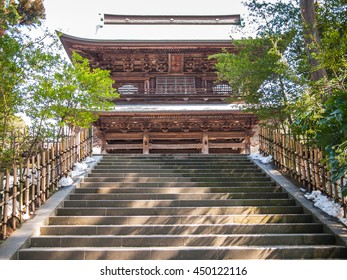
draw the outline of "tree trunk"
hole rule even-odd
[[[307,53],[309,61],[308,61],[310,66],[312,70],[311,75],[311,81],[315,82],[327,77],[327,73],[325,68],[319,68],[319,61],[312,56],[313,53],[317,53],[319,49],[320,43],[320,39],[317,26],[315,7],[315,0],[300,0],[300,5],[301,15],[303,20],[304,36],[306,53]]]

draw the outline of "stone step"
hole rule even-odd
[[[256,199],[269,199],[288,198],[288,194],[283,192],[259,192],[249,193],[243,192],[245,193],[143,193],[139,194],[135,193],[109,194],[85,194],[79,193],[71,194],[69,197],[70,200],[149,200],[172,199],[218,199],[222,200],[229,199]]]
[[[118,170],[116,169],[127,170],[147,170],[151,169],[162,170],[175,170],[175,171],[191,169],[200,170],[210,170],[214,171],[217,170],[223,171],[224,170],[240,170],[245,168],[251,170],[256,170],[258,169],[255,165],[251,164],[236,164],[230,165],[232,164],[226,165],[206,164],[199,166],[195,164],[185,165],[162,165],[146,164],[140,165],[136,164],[124,165],[121,164],[117,165],[101,164],[97,164],[94,168],[95,170],[101,169]]]
[[[146,165],[155,166],[164,166],[162,167],[169,166],[188,166],[201,167],[205,167],[211,165],[215,165],[219,167],[222,166],[258,166],[254,162],[247,159],[243,160],[239,160],[211,161],[197,160],[189,161],[191,160],[173,161],[175,160],[169,161],[165,161],[161,160],[155,161],[146,160],[138,161],[110,161],[100,160],[97,165],[120,166],[131,166],[129,165],[142,166]]]
[[[249,178],[270,178],[264,173],[260,172],[254,173],[256,172],[244,172],[224,174],[218,173],[206,173],[202,172],[196,173],[185,173],[181,172],[177,173],[173,172],[167,173],[126,173],[122,172],[112,173],[106,173],[96,172],[96,170],[93,170],[92,173],[89,173],[87,179],[97,177],[121,178],[125,178],[148,177],[152,178],[157,177],[164,177],[169,178],[182,177],[180,178],[187,177],[193,178],[200,177],[208,178],[212,177],[214,178],[222,176],[226,178],[233,178],[237,177],[242,178],[244,177]]]
[[[180,160],[168,159],[133,159],[129,160],[115,159],[109,159],[105,158],[107,159],[101,159],[98,163],[105,164],[122,164],[122,163],[126,165],[133,164],[153,164],[160,165],[175,164],[173,165],[182,164],[187,164],[191,165],[193,164],[197,166],[205,164],[210,164],[215,163],[220,165],[227,164],[255,164],[247,158],[233,159],[219,159],[221,160],[213,159],[184,159]]]
[[[180,176],[176,177],[129,177],[125,178],[109,177],[92,177],[84,178],[83,182],[87,183],[92,182],[105,182],[128,183],[147,183],[176,182],[191,182],[204,183],[215,182],[217,178],[209,177],[199,177],[191,178],[193,177],[188,178],[186,177],[182,178]],[[218,183],[225,182],[225,183],[234,182],[255,182],[259,183],[266,182],[271,182],[270,178],[264,177],[248,177],[250,178],[242,177],[236,177],[232,178],[228,177],[218,177]]]
[[[347,257],[347,252],[346,247],[329,245],[301,246],[280,246],[276,247],[272,246],[219,246],[212,246],[205,247],[198,246],[194,247],[174,247],[128,248],[106,248],[102,250],[94,247],[80,248],[28,248],[19,252],[20,259],[25,260],[84,260],[207,260],[250,259],[291,259],[295,260],[302,259],[338,259]]]
[[[219,215],[242,214],[292,214],[298,214],[303,212],[302,207],[298,206],[231,206],[227,207],[162,207],[144,208],[140,207],[126,208],[116,207],[86,208],[66,207],[57,209],[57,215],[60,216],[121,216],[123,215],[128,216],[134,215],[136,216],[140,214],[148,216],[149,215]]]
[[[105,260],[150,259],[285,259],[330,259],[347,257],[346,248],[337,245],[335,235],[326,232],[326,227],[319,223],[290,197],[277,183],[273,181],[245,155],[105,155],[102,159],[56,210],[55,215],[50,217],[47,225],[41,227],[41,236],[31,237],[31,248],[19,250],[19,259],[101,259]]]
[[[117,225],[110,225],[98,226],[94,225],[84,226],[69,225],[61,226],[42,226],[40,232],[43,236],[54,235],[58,236],[65,235],[135,235],[183,235],[214,234],[250,234],[254,233],[261,234],[280,234],[289,233],[293,234],[302,233],[323,233],[323,226],[318,223],[313,223],[309,224],[305,223],[299,223],[267,224],[226,224],[209,224],[169,225]]]
[[[188,246],[192,247],[197,246],[209,246],[213,243],[213,246],[276,246],[321,245],[331,245],[335,243],[335,238],[332,234],[318,233],[304,233],[302,234],[235,234],[221,235],[217,234],[181,235],[152,235],[120,236],[103,235],[93,236],[86,236],[82,235],[71,236],[67,235],[63,236],[43,236],[31,238],[30,247],[109,247],[163,247],[172,246],[179,247]]]
[[[137,215],[129,216],[124,215],[122,216],[53,216],[49,218],[49,224],[52,225],[140,225],[176,225],[199,224],[219,224],[223,223],[230,224],[228,223],[247,224],[264,224],[287,223],[312,223],[312,216],[308,214],[301,214],[256,214],[250,215],[246,214],[214,215],[211,214],[207,215],[164,215],[148,216],[144,215],[138,216]]]
[[[101,160],[109,161],[110,160],[118,160],[126,162],[134,160],[143,160],[166,161],[190,161],[199,160],[197,161],[205,160],[209,160],[220,161],[229,160],[233,161],[242,160],[249,160],[249,155],[238,155],[234,154],[234,155],[229,154],[207,155],[190,154],[174,155],[175,156],[169,155],[152,154],[144,155],[139,154],[137,155],[116,155],[104,154]]]
[[[149,154],[145,155],[136,155],[138,156],[132,155],[114,155],[107,154],[103,155],[102,160],[123,160],[127,161],[134,160],[157,160],[164,161],[169,160],[178,161],[183,160],[187,161],[192,160],[217,160],[215,161],[232,160],[234,161],[239,160],[249,160],[250,156],[245,154],[233,155],[229,154],[229,155],[225,154],[225,155],[221,154],[215,155],[201,155],[195,154],[177,155],[173,156],[169,155]]]
[[[222,169],[216,168],[213,169],[209,168],[204,168],[196,169],[192,168],[180,169],[165,168],[157,169],[151,168],[147,169],[141,168],[142,169],[136,168],[124,168],[110,169],[104,166],[100,167],[97,166],[92,169],[92,174],[101,173],[108,173],[115,174],[119,173],[122,174],[139,173],[162,174],[160,173],[167,174],[167,173],[174,174],[205,174],[222,174],[227,175],[235,173],[253,173],[264,174],[256,167],[232,168],[220,168]]]
[[[264,182],[242,181],[237,181],[215,182],[168,182],[162,181],[164,182],[145,182],[141,183],[135,182],[81,182],[80,186],[81,188],[96,187],[101,187],[106,188],[104,187],[115,188],[126,188],[141,187],[145,188],[158,187],[176,187],[189,188],[212,187],[248,187],[252,186],[261,188],[262,187],[267,187],[276,186],[276,182]]]
[[[250,187],[213,187],[198,187],[194,188],[184,187],[122,187],[113,188],[111,187],[96,187],[95,184],[91,184],[87,187],[81,187],[75,189],[75,193],[97,193],[102,194],[125,193],[147,193],[145,194],[154,193],[170,194],[189,193],[223,193],[228,192],[235,193],[239,193],[272,192],[282,192],[282,187],[278,186],[256,187],[258,186]]]
[[[205,182],[226,183],[235,181],[238,182],[250,182],[248,181],[257,182],[272,182],[268,177],[234,177],[233,178],[229,177],[183,177],[177,176],[179,177],[127,177],[123,178],[111,177],[90,177],[84,178],[83,182],[114,182],[131,183],[135,182],[138,183],[173,182],[196,182],[207,183]]]
[[[295,201],[291,199],[266,199],[268,200],[260,199],[226,199],[222,200],[216,199],[212,199],[206,200],[202,199],[176,200],[178,199],[171,200],[168,199],[164,200],[135,200],[137,201],[129,200],[66,200],[63,205],[69,208],[76,207],[83,208],[118,207],[122,208],[129,207],[144,208],[161,207],[205,207],[212,206],[210,207],[223,206],[291,206],[295,205]]]

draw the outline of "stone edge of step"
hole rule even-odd
[[[314,206],[313,202],[305,198],[303,193],[298,186],[297,186],[288,179],[281,174],[280,171],[276,170],[272,164],[265,164],[253,159],[249,157],[251,161],[252,161],[260,168],[274,181],[279,185],[288,193],[289,197],[293,198],[297,203],[297,205],[302,206],[304,210],[307,214],[312,214],[314,222],[322,223],[324,227],[326,232],[330,233],[335,234],[337,241],[339,245],[347,247],[347,227],[340,222],[337,218],[331,216]]]
[[[74,184],[70,186],[62,187],[50,197],[44,205],[42,205],[31,219],[27,221],[8,238],[5,242],[0,245],[0,260],[18,260],[19,250],[21,249],[29,247],[30,239],[32,237],[38,236],[40,233],[40,227],[48,224],[49,217],[55,213],[58,208],[63,202],[80,183],[83,176],[74,179]],[[86,176],[102,158],[102,156],[93,156],[94,161],[86,171]]]
[[[44,225],[47,224],[49,216],[55,212],[57,208],[62,202],[80,183],[81,179],[78,179],[73,186],[63,188],[52,196],[37,212],[34,218],[28,221],[19,229],[10,236],[0,247],[0,260],[14,260],[18,259],[19,251],[20,249],[28,247],[30,238],[34,236],[38,236],[40,231],[40,225]],[[300,189],[287,179],[278,171],[274,169],[272,165],[268,164],[263,164],[250,158],[251,160],[278,184],[284,188],[288,193],[292,197],[296,200],[299,205],[303,206],[305,212],[308,213],[313,214],[313,218],[322,223],[326,230],[336,235],[338,243],[342,246],[347,246],[347,230],[345,226],[335,218],[329,216],[314,206],[312,202],[305,199],[303,194]],[[96,161],[95,164],[102,158],[102,155],[98,155],[94,157]],[[87,175],[93,167],[93,165],[88,172],[88,169],[86,173]]]

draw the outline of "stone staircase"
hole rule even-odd
[[[19,251],[20,259],[158,259],[318,259],[343,258],[347,256],[346,248],[337,245],[334,235],[325,232],[322,224],[315,222],[313,216],[308,214],[275,183],[245,155],[174,155],[170,156],[148,155],[105,155],[83,181],[49,220],[49,225],[41,227],[41,235],[30,239],[30,247]]]

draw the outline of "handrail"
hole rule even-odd
[[[203,94],[207,94],[212,95],[210,94],[223,95],[231,95],[233,91],[226,89],[218,89],[196,88],[186,88],[182,87],[176,88],[178,87],[172,87],[172,88],[150,89],[141,90],[141,91],[137,89],[127,89],[123,91],[119,89],[119,93],[123,95],[141,94],[146,95],[159,95],[157,94],[173,95],[178,94],[176,95],[192,94],[196,95]]]
[[[344,211],[344,216],[346,219],[346,197],[342,197],[341,189],[346,181],[347,179],[347,173],[336,182],[332,182],[330,173],[327,167],[323,162],[324,156],[321,150],[317,148],[310,147],[303,141],[296,140],[289,135],[279,133],[267,127],[261,127],[259,135],[260,145],[259,152],[266,156],[272,155],[274,163],[279,169],[279,170],[298,182],[305,189],[309,192],[318,190],[340,204]]]
[[[11,170],[6,170],[4,174],[0,172],[0,219],[1,223],[0,230],[1,239],[6,239],[9,234],[9,225],[14,230],[24,219],[29,217],[34,214],[37,209],[40,208],[53,193],[59,189],[59,180],[70,171],[73,169],[75,163],[83,160],[92,154],[92,133],[91,129],[80,130],[77,135],[73,136],[65,137],[58,143],[53,144],[48,148],[35,155],[28,159],[24,164],[18,165],[14,164]]]

